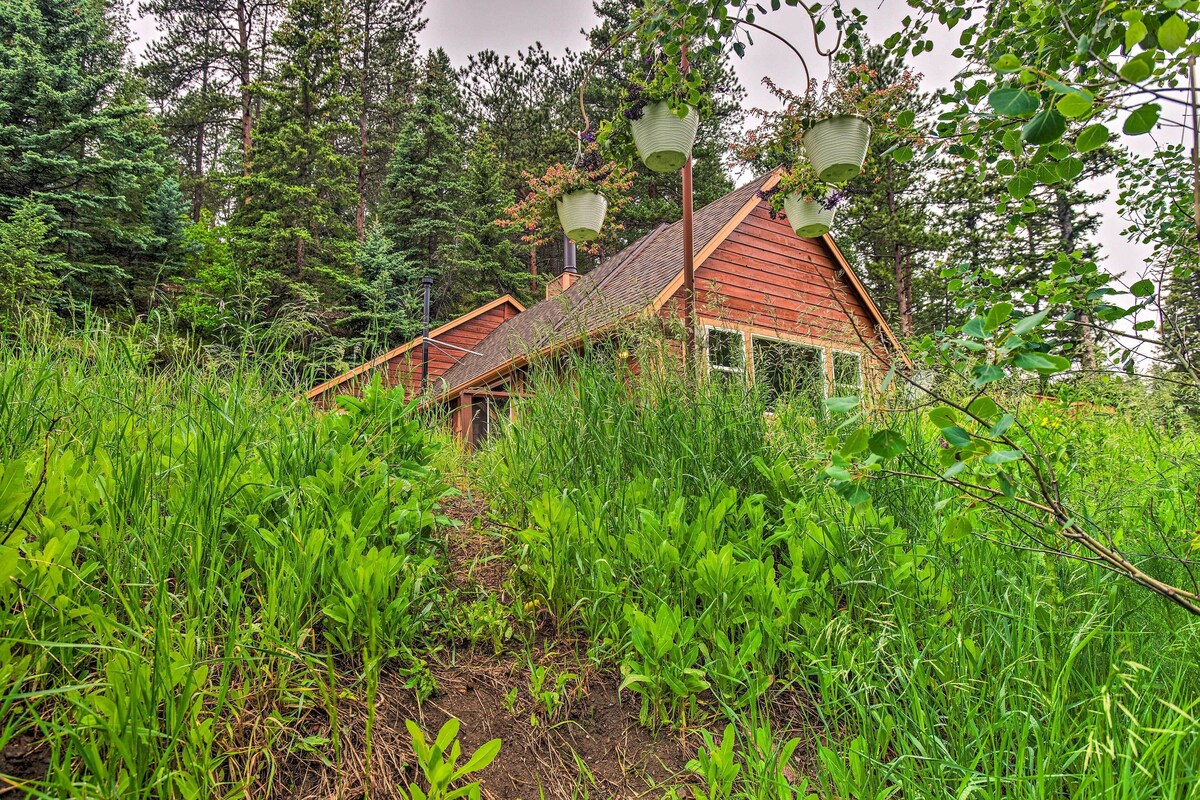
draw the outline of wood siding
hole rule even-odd
[[[860,354],[865,373],[878,373],[881,361],[869,354],[863,339],[878,356],[888,357],[878,327],[866,304],[844,274],[833,252],[822,239],[803,239],[795,235],[784,219],[770,219],[768,204],[760,203],[696,270],[696,305],[701,324],[741,331],[746,335],[747,363],[751,362],[751,335],[757,335],[817,345],[825,351],[825,364],[832,364],[831,350],[848,351]],[[684,290],[678,290],[660,313],[666,319],[682,319]]]

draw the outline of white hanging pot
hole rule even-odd
[[[557,212],[562,226],[568,238],[576,242],[592,241],[598,238],[603,225],[607,209],[607,199],[601,194],[587,190],[578,190],[567,194],[557,201]]]
[[[825,207],[823,202],[805,198],[796,192],[786,196],[784,200],[784,211],[790,225],[797,235],[803,238],[817,238],[828,232],[834,221],[835,209]]]
[[[871,126],[865,119],[856,116],[840,115],[816,123],[804,133],[803,142],[805,154],[822,181],[833,183],[842,183],[851,179],[861,172],[870,140]]]
[[[695,108],[688,106],[686,116],[681,119],[666,101],[646,105],[640,119],[632,120],[631,125],[634,142],[643,163],[652,171],[662,173],[676,171],[683,167],[693,148],[699,124],[699,114]]]

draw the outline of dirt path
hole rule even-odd
[[[383,674],[375,709],[374,751],[369,769],[365,761],[366,707],[359,684],[346,686],[337,703],[340,756],[333,759],[329,747],[282,754],[272,793],[278,798],[363,798],[369,772],[372,798],[399,797],[395,789],[414,777],[406,719],[416,720],[432,736],[451,715],[461,720],[460,741],[466,754],[496,736],[504,743],[495,762],[479,775],[483,797],[498,800],[554,798],[612,798],[661,797],[670,786],[687,782],[685,766],[695,747],[666,732],[656,737],[639,724],[637,699],[617,693],[618,676],[589,662],[585,643],[558,634],[544,619],[541,624],[516,610],[523,607],[512,579],[513,565],[506,556],[510,531],[490,518],[486,501],[465,496],[450,499],[445,510],[460,526],[443,530],[459,610],[482,620],[486,632],[474,642],[452,642],[428,660],[428,672],[438,689],[421,704],[405,676],[392,669]],[[314,718],[310,737],[316,741],[332,740],[332,723],[322,714]]]

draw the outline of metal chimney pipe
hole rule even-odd
[[[427,386],[429,365],[429,343],[430,321],[431,291],[433,281],[432,277],[426,277],[422,279],[423,297],[423,323],[422,346],[421,350],[422,356],[421,379],[420,387],[423,394]]]
[[[564,236],[564,266],[563,273],[577,274],[576,263],[576,246],[574,242]]]

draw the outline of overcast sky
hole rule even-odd
[[[587,43],[581,31],[596,23],[590,0],[428,0],[425,14],[429,23],[419,38],[426,47],[444,47],[456,66],[463,66],[470,54],[487,49],[510,55],[539,41],[551,52],[585,49]],[[786,88],[802,90],[804,81],[797,57],[782,44],[765,35],[759,35],[744,59],[735,59],[735,68],[748,92],[748,106],[770,107],[772,100],[760,84],[766,74]],[[1109,271],[1141,276],[1147,251],[1128,242],[1119,234],[1126,224],[1118,217],[1113,199],[1115,184],[1111,179],[1093,189],[1109,191],[1110,198],[1101,205],[1103,220],[1099,237]],[[799,8],[785,8],[761,20],[793,43],[805,54],[814,78],[823,79],[827,73],[826,63],[813,52],[812,30],[805,14]],[[932,91],[947,83],[959,67],[949,53],[956,35],[933,30],[935,50],[914,60],[913,67],[924,75],[923,88]],[[897,28],[908,9],[904,0],[878,0],[878,5],[870,11],[869,35],[880,41]],[[153,35],[153,20],[135,18],[134,30],[143,40]]]

